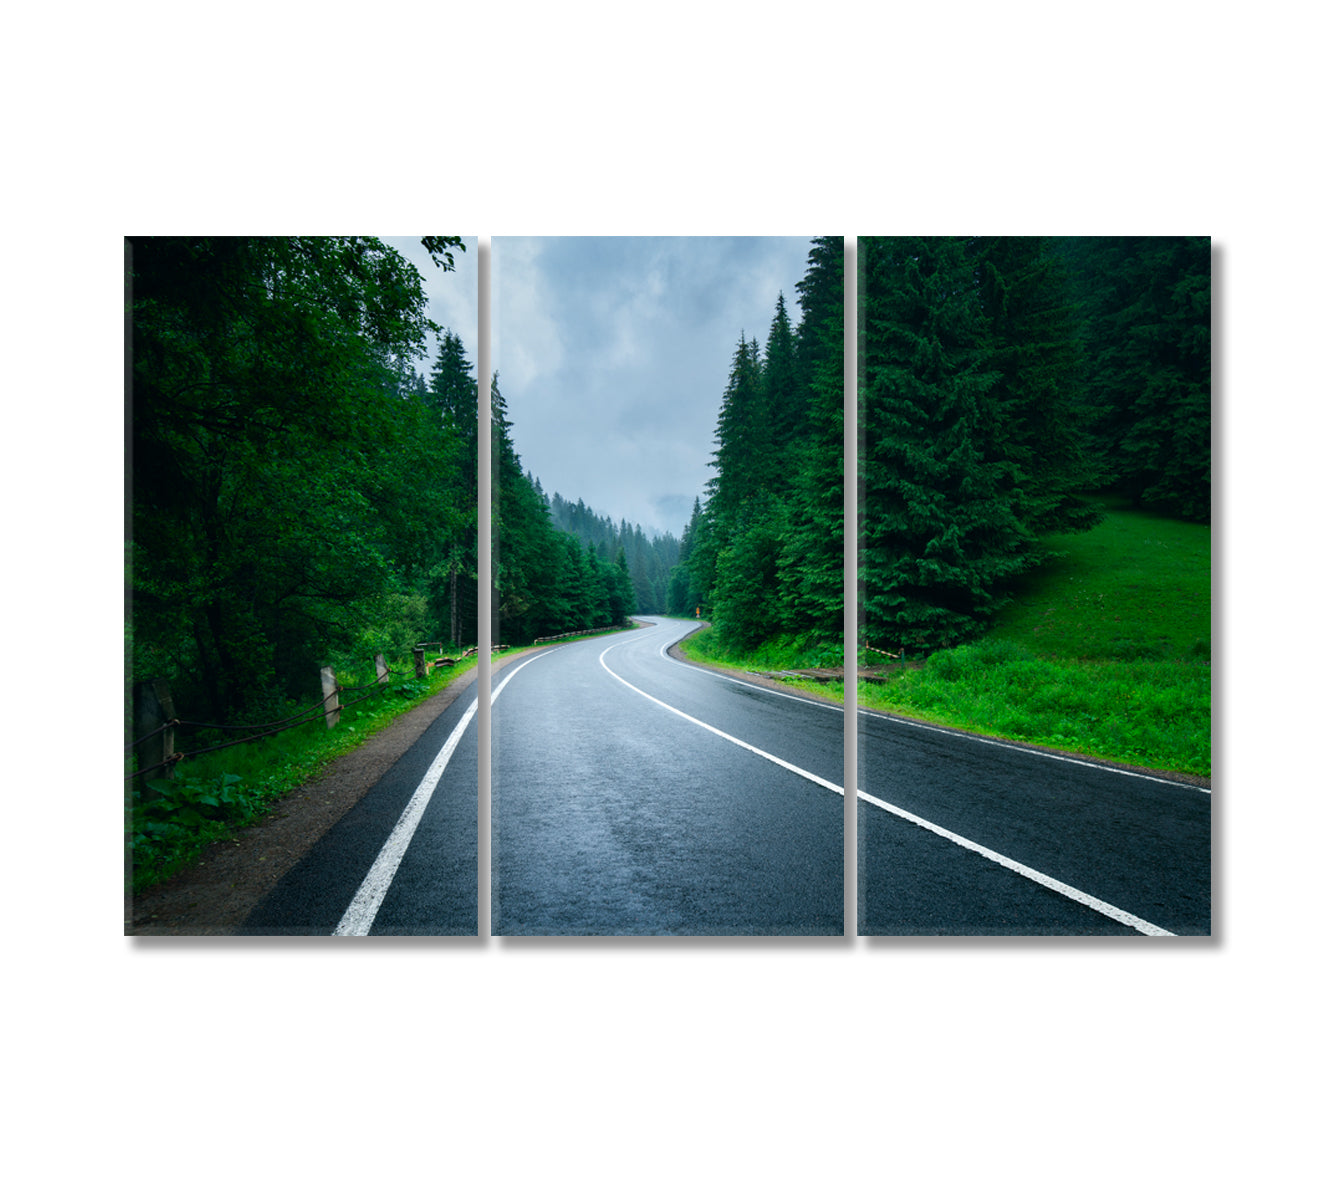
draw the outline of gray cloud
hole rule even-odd
[[[496,365],[520,457],[548,491],[583,501],[616,519],[678,535],[708,478],[715,424],[734,349],[742,332],[764,344],[780,290],[794,325],[800,316],[795,285],[804,273],[810,238],[495,238],[491,246]]]

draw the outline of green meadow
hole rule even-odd
[[[885,670],[886,680],[859,682],[859,704],[965,729],[1144,767],[1208,777],[1211,773],[1211,528],[1123,507],[1109,506],[1105,520],[1089,532],[1050,536],[1044,543],[1057,556],[1018,585],[988,636],[904,667],[862,647],[859,652],[861,667]]]
[[[1131,765],[1207,778],[1211,775],[1211,528],[1109,503],[1105,519],[1091,531],[1051,536],[1044,541],[1055,557],[1019,582],[994,628],[983,639],[904,664],[860,645],[859,667],[884,676],[858,681],[858,705],[952,727]],[[683,644],[686,655],[695,661],[766,673],[842,665],[841,646],[792,638],[773,638],[743,657],[721,653],[712,630],[706,628]],[[838,703],[843,695],[842,682],[822,684],[791,677],[786,681]]]

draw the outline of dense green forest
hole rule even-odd
[[[127,633],[130,677],[169,679],[180,711],[195,719],[237,722],[267,720],[318,688],[318,666],[404,652],[420,640],[474,647],[478,631],[478,385],[459,336],[429,321],[423,280],[413,265],[377,238],[152,238],[127,238],[128,413]],[[556,528],[541,488],[519,467],[498,382],[492,379],[495,627],[496,640],[520,643],[545,634],[622,623],[633,609],[658,610],[678,549],[674,539],[647,539],[636,529],[596,530],[596,541]],[[460,238],[422,238],[437,267],[448,272],[464,247]],[[418,371],[432,333],[439,339],[436,359],[425,376]]]
[[[1006,601],[1011,587],[1046,559],[1045,535],[1089,529],[1101,519],[1098,494],[1113,494],[1152,511],[1206,523],[1210,518],[1210,243],[1208,238],[867,237],[858,240],[860,628],[871,643],[920,652],[961,643],[987,630]],[[764,347],[743,333],[736,345],[716,427],[715,473],[683,534],[680,564],[670,577],[668,611],[711,618],[721,649],[741,654],[775,638],[829,642],[842,630],[843,327],[841,238],[818,238],[797,291],[802,315],[795,330],[780,294]]]
[[[557,492],[549,498],[531,473],[523,472],[510,438],[503,397],[492,414],[496,456],[492,482],[496,635],[511,645],[574,630],[624,624],[630,613],[665,613],[668,578],[679,557],[680,545],[674,536],[656,533],[651,538],[639,527],[594,512],[580,499],[570,503]]]
[[[825,237],[813,239],[805,274],[796,287],[801,316],[794,328],[783,294],[779,294],[764,347],[740,333],[716,424],[716,448],[704,504],[698,501],[681,539],[680,562],[670,577],[667,603],[670,612],[693,615],[696,610],[713,621],[723,649],[745,650],[779,634],[826,641],[841,638],[843,617],[843,238]]]
[[[589,538],[584,531],[561,529],[539,481],[524,470],[513,444],[507,403],[500,391],[498,377],[493,376],[491,390],[492,470],[492,539],[493,633],[499,644],[517,645],[565,632],[622,625],[634,611],[660,611],[650,596],[640,595],[633,576],[646,570],[643,534],[622,524],[614,537]],[[574,509],[591,518],[589,511],[579,500]],[[600,533],[600,522],[584,522]]]
[[[264,720],[312,690],[318,665],[439,639],[460,647],[477,644],[478,385],[460,338],[429,321],[422,277],[401,255],[375,238],[135,238],[127,240],[129,434],[128,609],[133,678],[170,678],[182,710],[202,718]],[[1043,561],[1046,535],[1090,528],[1101,514],[1092,496],[1112,489],[1136,505],[1201,522],[1210,520],[1210,246],[1208,238],[932,238],[862,238],[859,244],[860,462],[860,620],[871,643],[928,651],[984,632],[1019,579]],[[719,407],[710,480],[680,538],[642,530],[545,491],[520,463],[498,377],[491,379],[494,640],[503,643],[623,623],[631,612],[704,613],[725,650],[747,650],[775,637],[837,643],[843,628],[843,239],[813,239],[793,318],[779,293],[765,342],[740,332]],[[438,269],[451,271],[460,238],[423,238]],[[434,333],[439,351],[425,376],[416,369]]]
[[[170,679],[180,710],[204,720],[267,720],[290,697],[309,695],[318,665],[337,655],[399,650],[451,628],[456,643],[475,637],[475,590],[476,470],[476,401],[439,370],[428,383],[413,368],[438,330],[428,318],[422,277],[402,256],[376,238],[147,238],[127,239],[129,438],[128,609],[133,677]],[[438,267],[451,271],[461,238],[423,238]],[[441,364],[461,347],[449,334],[442,339]]]
[[[632,527],[624,520],[618,523],[609,517],[593,511],[580,498],[571,503],[556,491],[547,501],[553,524],[561,531],[574,535],[586,545],[594,545],[602,558],[613,562],[623,548],[626,555],[635,596],[634,611],[638,613],[666,613],[670,574],[680,558],[680,542],[674,535],[655,532],[647,535],[639,525]],[[541,494],[540,482],[535,481],[535,486]]]
[[[1207,523],[1210,516],[1210,246],[1209,238],[1029,238],[934,237],[859,239],[860,492],[860,628],[871,644],[924,652],[971,639],[988,629],[1016,583],[1044,561],[1043,535],[1089,529],[1102,514],[1089,498],[1104,490],[1168,515]]]

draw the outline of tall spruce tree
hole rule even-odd
[[[448,509],[449,519],[441,521],[442,552],[428,586],[428,609],[439,627],[447,630],[452,645],[475,644],[477,637],[476,581],[477,577],[478,434],[477,383],[460,338],[448,329],[440,340],[435,363],[429,377],[427,400],[438,414],[442,426],[451,436],[452,454],[439,468],[451,480],[454,494]]]
[[[763,386],[765,397],[765,418],[769,427],[769,459],[765,475],[766,483],[772,488],[781,489],[792,451],[804,429],[806,413],[797,367],[797,340],[788,316],[783,296],[780,291],[765,348],[762,369]]]
[[[828,639],[841,637],[843,624],[844,450],[844,249],[841,237],[819,237],[812,242],[806,273],[797,286],[803,315],[797,334],[797,388],[801,403],[799,416],[793,426],[786,458],[793,474],[785,502],[779,568],[782,605],[781,624],[790,631]]]
[[[757,341],[746,341],[744,333],[737,345],[716,428],[717,449],[711,462],[717,472],[708,484],[711,538],[699,540],[700,551],[713,557],[714,582],[711,599],[720,638],[727,647],[744,648],[761,641],[765,632],[776,628],[778,613],[776,558],[779,541],[778,512],[769,487],[774,441]]]
[[[862,633],[872,641],[928,650],[958,642],[983,631],[1001,603],[1003,586],[1039,561],[1037,542],[1016,515],[1003,487],[1009,466],[995,457],[995,394],[1002,375],[993,362],[989,331],[966,238],[866,238],[859,240],[859,338],[861,425],[864,441],[861,463],[860,605]]]
[[[690,519],[683,530],[679,545],[679,557],[671,572],[667,604],[668,614],[693,616],[702,611],[707,593],[698,583],[693,571],[695,545],[704,517],[699,498],[695,497]]]
[[[493,630],[502,644],[521,644],[548,632],[558,606],[554,592],[563,564],[557,533],[531,480],[526,476],[512,440],[506,400],[500,390],[497,375],[493,374],[491,387],[492,469],[492,542]]]
[[[767,417],[763,380],[757,345],[754,340],[747,341],[743,333],[734,351],[731,369],[715,429],[716,449],[710,463],[715,473],[706,486],[712,516],[723,531],[724,540],[729,536],[744,502],[762,486],[761,458],[770,440],[771,429]]]

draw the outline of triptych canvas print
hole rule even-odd
[[[1211,245],[1209,237],[439,237],[127,238],[126,933],[138,935],[789,938],[1205,936],[1211,935]]]

